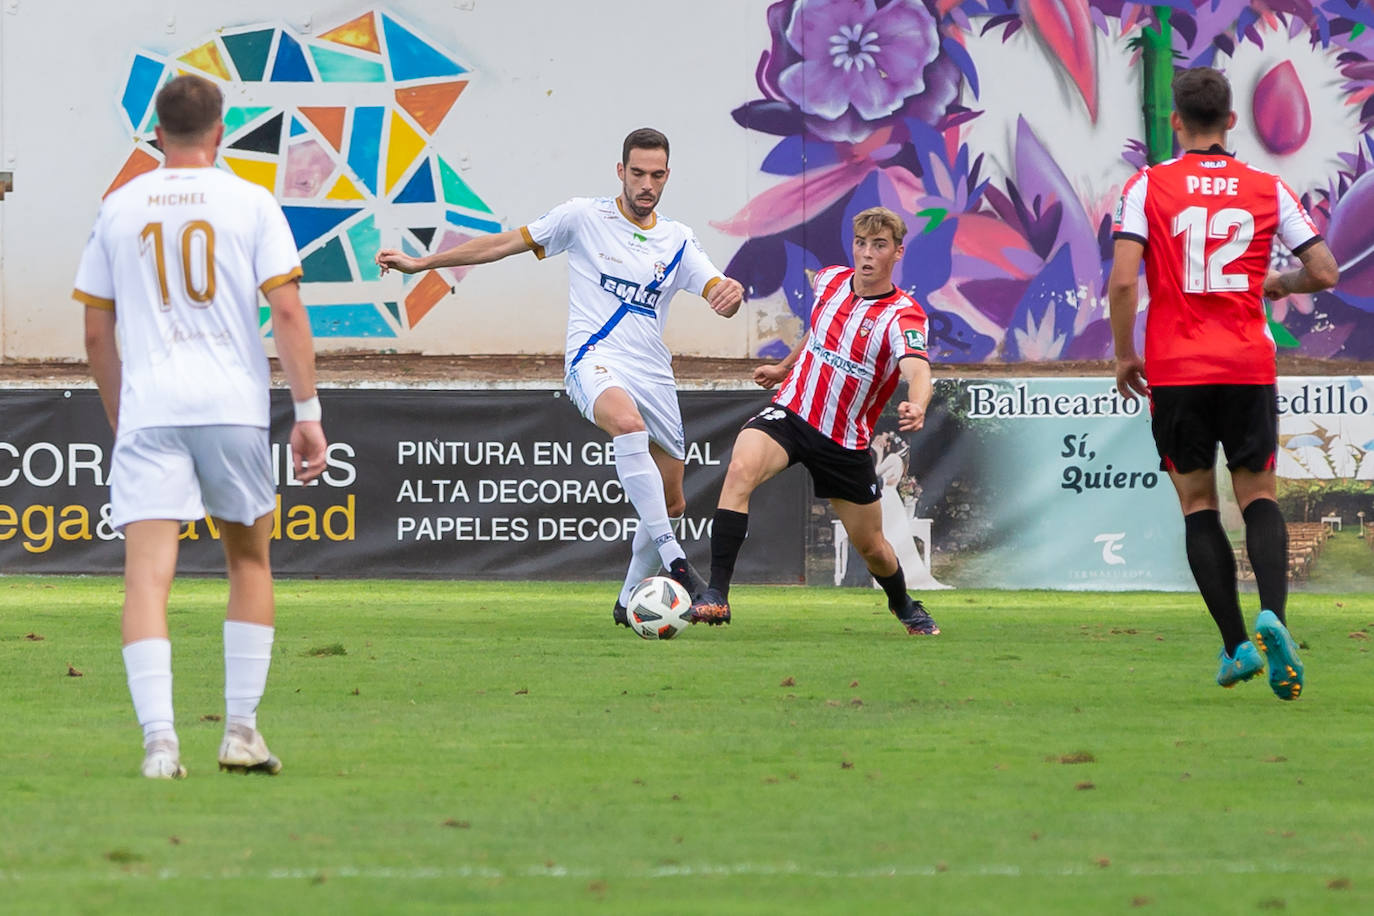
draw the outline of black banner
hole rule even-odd
[[[409,390],[322,390],[329,449],[327,469],[319,482],[304,487],[292,477],[289,449],[290,403],[285,391],[273,392],[272,453],[278,489],[273,551],[274,570],[281,575],[489,578],[616,579],[623,575],[638,518],[617,481],[610,439],[580,416],[561,391]],[[109,526],[108,479],[111,437],[97,393],[90,389],[0,391],[0,573],[113,573],[122,570],[122,538]],[[691,559],[704,573],[709,565],[710,522],[735,434],[746,419],[768,402],[763,391],[681,392],[680,397],[688,443],[684,486],[689,504],[678,535]],[[758,490],[751,505],[750,538],[738,564],[737,582],[800,583],[804,580],[806,522],[812,498],[804,472],[795,467]],[[202,520],[183,526],[179,570],[184,573],[219,573],[224,559],[212,523]]]

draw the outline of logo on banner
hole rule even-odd
[[[1127,561],[1120,554],[1125,536],[1125,532],[1117,533],[1104,533],[1096,536],[1093,542],[1102,544],[1102,554],[1103,562],[1107,565],[1125,565]]]

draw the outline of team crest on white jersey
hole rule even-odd
[[[667,266],[660,261],[656,261],[653,265],[653,273],[655,282],[662,283],[666,278]]]
[[[862,337],[867,337],[872,330],[875,324],[875,320],[872,318],[865,318],[861,323],[858,333]]]

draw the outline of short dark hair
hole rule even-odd
[[[1173,78],[1172,87],[1175,109],[1185,126],[1196,131],[1224,130],[1232,110],[1232,98],[1231,87],[1226,77],[1216,69],[1209,67],[1195,67],[1182,70]]]
[[[160,89],[156,97],[155,107],[158,121],[165,134],[176,139],[196,139],[222,122],[223,96],[218,86],[209,80],[192,74],[184,74],[171,80]]]
[[[669,154],[669,141],[663,133],[653,128],[641,128],[633,131],[624,139],[622,151],[622,164],[628,165],[628,159],[632,149],[663,149],[666,158]]]

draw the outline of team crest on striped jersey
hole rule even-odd
[[[861,323],[858,332],[861,337],[867,337],[875,325],[875,320],[872,318],[865,318]]]

